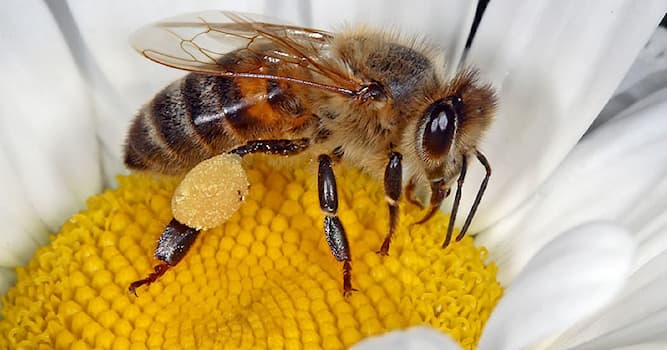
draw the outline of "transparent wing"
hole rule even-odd
[[[330,48],[333,34],[323,31],[285,24],[272,23],[258,16],[226,11],[208,11],[178,16],[149,25],[138,30],[131,39],[133,46],[144,56],[153,61],[172,67],[200,73],[263,79],[280,79],[331,90],[335,90],[347,94],[355,94],[361,84],[338,69],[331,62]],[[276,64],[291,65],[310,70],[314,74],[325,76],[331,85],[320,82],[297,79],[278,75],[258,74],[258,70],[264,64]],[[254,55],[260,62],[244,62],[244,71],[230,71],[220,63],[225,54],[236,50],[246,50],[260,55]]]

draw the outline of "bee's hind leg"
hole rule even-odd
[[[350,249],[345,230],[342,223],[337,215],[338,203],[338,195],[335,177],[332,166],[332,160],[330,156],[326,155],[320,155],[318,159],[319,164],[318,173],[318,190],[320,207],[325,215],[324,220],[324,229],[327,241],[331,251],[336,260],[343,262],[343,285],[344,295],[347,296],[354,290],[351,283],[351,256]]]
[[[136,289],[144,285],[149,285],[154,282],[159,278],[171,267],[175,266],[186,254],[195,241],[200,231],[179,222],[173,218],[163,231],[154,254],[155,258],[164,263],[154,266],[154,272],[149,274],[146,278],[132,282],[128,288],[129,292],[136,295]],[[287,139],[267,140],[258,140],[248,142],[244,145],[230,151],[229,153],[238,155],[242,157],[248,154],[255,153],[262,153],[287,156],[299,153],[307,149],[310,144],[310,140],[306,138],[291,140]]]
[[[306,138],[293,140],[287,139],[249,141],[244,145],[231,150],[229,153],[238,155],[242,157],[248,154],[255,153],[263,153],[267,154],[288,156],[297,154],[307,149],[310,144],[310,139]]]
[[[195,241],[200,231],[179,222],[173,218],[165,228],[159,240],[154,256],[163,263],[154,267],[154,272],[150,273],[146,278],[136,281],[130,284],[128,291],[136,296],[136,289],[143,285],[149,285],[155,281],[160,277],[171,267],[176,265],[186,254]]]

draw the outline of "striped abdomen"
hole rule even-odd
[[[230,150],[252,140],[263,139],[299,138],[309,126],[312,118],[304,106],[304,92],[300,92],[301,87],[290,86],[282,82],[243,78],[232,78],[194,74],[190,74],[173,83],[156,95],[154,99],[141,109],[131,125],[125,148],[125,163],[130,169],[147,170],[170,174],[187,171],[202,160]]]

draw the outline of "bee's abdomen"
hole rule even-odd
[[[200,161],[229,149],[241,142],[229,130],[236,113],[227,106],[238,105],[242,100],[242,96],[234,79],[228,78],[195,74],[189,74],[184,78],[173,83],[156,95],[154,99],[143,108],[135,118],[129,132],[125,150],[125,163],[129,168],[137,170],[147,170],[170,174],[186,171]]]
[[[156,95],[154,99],[139,112],[130,129],[125,151],[125,163],[130,169],[149,170],[168,174],[184,172],[206,158],[228,151],[251,140],[266,139],[298,138],[312,117],[304,108],[301,100],[287,84],[259,79],[244,79],[194,74],[189,74],[184,78],[172,84]]]

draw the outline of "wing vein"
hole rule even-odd
[[[146,27],[135,33],[133,44],[141,54],[151,60],[167,66],[197,73],[239,78],[280,80],[313,88],[326,90],[353,97],[357,96],[362,87],[360,82],[351,77],[344,65],[332,59],[331,53],[333,37],[330,33],[313,29],[289,25],[271,23],[263,20],[253,20],[251,15],[231,12],[209,11],[168,19]],[[236,61],[224,60],[224,56],[235,52]],[[264,68],[268,68],[277,74],[264,74]]]

